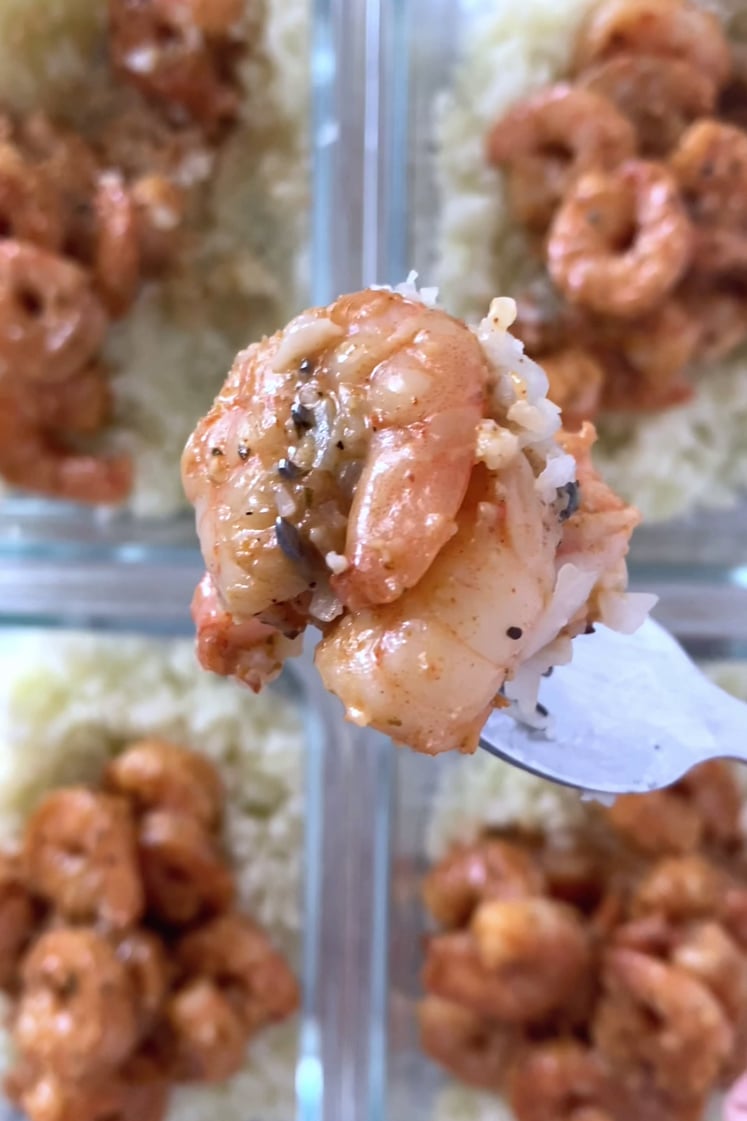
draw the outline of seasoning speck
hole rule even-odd
[[[584,635],[590,635],[596,633],[595,628],[593,624],[587,624],[584,631]]]
[[[311,409],[299,403],[295,403],[291,410],[291,418],[294,425],[298,431],[311,429],[314,425],[314,414]]]
[[[239,444],[238,449],[238,455],[240,460],[245,461],[248,459],[251,453],[250,449],[244,444]]]
[[[288,458],[284,458],[279,461],[277,470],[282,477],[288,480],[292,480],[297,479],[305,473],[298,465]]]
[[[572,481],[557,490],[559,500],[565,498],[565,504],[559,513],[559,517],[560,521],[566,521],[576,513],[579,508],[580,502],[580,490],[578,482]]]
[[[506,634],[510,639],[514,640],[518,640],[522,637],[523,633],[522,629],[517,626],[512,626],[507,629]]]
[[[344,444],[342,440],[338,440],[336,443],[336,447],[340,450],[344,450]]]
[[[538,702],[536,705],[536,712],[539,716],[543,717],[547,717],[549,714],[548,709],[542,704]]]
[[[211,447],[211,455],[215,457],[219,457],[223,455],[223,450],[219,447]]]
[[[304,358],[301,362],[299,366],[299,371],[301,375],[306,376],[310,374],[312,368],[312,364],[310,358]]]

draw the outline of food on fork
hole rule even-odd
[[[221,1083],[242,1070],[248,1043],[262,1030],[291,1016],[298,1007],[298,986],[286,962],[256,923],[236,910],[233,873],[219,838],[225,795],[217,770],[207,759],[171,743],[153,738],[130,745],[106,767],[102,787],[66,786],[47,793],[27,820],[18,851],[3,853],[0,868],[0,916],[2,923],[0,978],[11,1003],[10,1025],[17,1058],[6,1079],[7,1092],[31,1121],[47,1121],[51,1117],[81,1121],[145,1116],[150,1121],[166,1118],[172,1083]]]
[[[429,291],[418,292],[411,280],[397,289],[369,289],[305,312],[283,330],[240,353],[218,398],[189,441],[181,464],[186,492],[193,505],[207,573],[193,600],[200,658],[205,668],[237,678],[256,690],[278,673],[309,623],[323,632],[315,659],[324,684],[343,701],[349,720],[378,729],[421,752],[475,751],[482,726],[493,708],[513,706],[523,718],[542,725],[544,712],[536,703],[541,674],[571,658],[571,640],[601,622],[620,630],[636,630],[651,602],[627,594],[626,552],[639,515],[609,490],[592,466],[593,427],[562,433],[557,408],[547,398],[547,377],[508,330],[515,314],[514,301],[498,298],[475,331],[438,309]]]

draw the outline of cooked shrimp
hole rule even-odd
[[[492,129],[487,141],[487,154],[491,163],[506,168],[508,193],[513,213],[519,221],[537,233],[544,233],[567,191],[578,176],[592,169],[610,170],[636,153],[634,128],[609,100],[589,90],[560,84],[532,95],[512,108]]]
[[[609,821],[625,840],[632,843],[643,852],[652,855],[672,854],[693,852],[698,846],[702,836],[703,822],[696,808],[688,801],[667,790],[662,790],[640,795],[625,795],[617,798],[607,812]]]
[[[422,1050],[461,1081],[499,1094],[504,1092],[507,1073],[523,1040],[517,1030],[506,1025],[492,1022],[459,1005],[429,995],[418,1006],[417,1012]]]
[[[615,1102],[619,1092],[599,1056],[587,1047],[570,1040],[559,1040],[548,1043],[531,1045],[523,1051],[511,1072],[508,1096],[517,1121],[598,1121],[613,1121],[617,1115]]]
[[[665,858],[656,863],[641,881],[632,900],[633,914],[660,913],[675,921],[713,916],[719,911],[721,898],[726,886],[724,876],[716,866],[697,854]]]
[[[482,416],[488,371],[479,342],[463,324],[414,300],[386,291],[365,291],[302,315],[282,332],[240,354],[220,396],[187,445],[182,467],[186,493],[196,507],[203,552],[223,605],[238,621],[267,612],[275,603],[292,600],[316,584],[323,554],[345,553],[341,573],[331,581],[345,605],[390,602],[418,581],[455,529],[455,518],[465,493],[474,457],[477,425]]]
[[[0,851],[0,989],[7,991],[15,989],[17,981],[19,963],[34,931],[37,916],[34,902],[25,885],[20,861],[15,854]]]
[[[28,416],[25,407],[19,407],[17,393],[9,393],[0,383],[0,474],[10,486],[70,501],[103,505],[118,504],[125,500],[131,491],[133,479],[133,465],[130,455],[101,456],[73,451],[61,444],[57,435]],[[30,390],[36,397],[47,391],[47,386],[36,385]],[[54,385],[50,391],[59,402]]]
[[[128,932],[116,941],[115,948],[117,957],[125,967],[132,987],[141,1035],[146,1034],[154,1022],[165,999],[169,984],[169,968],[163,943],[153,934],[143,929]]]
[[[592,425],[584,423],[578,433],[561,432],[557,437],[561,447],[575,458],[580,492],[579,508],[563,523],[562,539],[557,554],[558,565],[571,563],[583,572],[591,568],[608,574],[614,579],[627,552],[631,533],[640,520],[638,512],[615,495],[595,470],[591,457],[591,448],[597,435]],[[596,621],[589,617],[588,622]]]
[[[64,236],[64,223],[61,201],[55,185],[40,169],[30,166],[16,146],[8,142],[0,142],[0,233],[3,239],[11,239],[32,244],[42,249],[56,251],[60,249]]]
[[[655,1087],[676,1099],[696,1096],[710,1089],[730,1055],[734,1039],[726,1014],[706,986],[681,969],[631,950],[614,948],[606,955],[604,972],[605,994],[598,1006],[593,1025],[593,1038],[601,1053],[617,1068],[633,1077],[652,1078]]]
[[[747,291],[743,279],[735,277],[695,276],[688,279],[678,292],[679,297],[698,329],[696,356],[709,363],[716,362],[727,357],[747,339]]]
[[[741,838],[740,823],[742,807],[742,798],[733,769],[728,763],[718,760],[711,760],[699,765],[685,775],[675,788],[682,791],[694,804],[702,819],[706,839],[727,846],[739,842]]]
[[[610,320],[597,321],[595,328],[596,337],[605,348],[611,348],[622,357],[644,384],[654,390],[666,391],[675,383],[694,356],[701,334],[701,327],[696,317],[676,298],[669,298],[653,312],[632,321]]]
[[[128,799],[138,812],[156,809],[169,810],[193,817],[210,831],[219,824],[224,794],[222,781],[214,765],[204,756],[161,739],[149,738],[130,745],[107,766],[104,776],[104,786]]]
[[[249,919],[234,913],[217,917],[184,937],[177,947],[177,963],[190,976],[204,977],[214,983],[226,999],[249,1033],[269,1023],[283,1020],[297,1010],[300,997],[298,984],[284,959],[272,946],[264,932]]]
[[[210,576],[206,574],[196,589],[191,608],[197,631],[197,657],[203,668],[217,674],[234,677],[256,692],[279,675],[286,659],[300,654],[302,645],[300,634],[293,638],[288,637],[276,629],[252,617],[238,623],[219,603],[216,589]]]
[[[604,367],[593,353],[579,347],[569,347],[542,357],[542,364],[549,381],[548,397],[560,407],[564,428],[568,430],[578,429],[585,420],[592,420],[598,411],[601,401],[605,377]]]
[[[633,159],[611,171],[591,171],[573,184],[555,216],[547,242],[547,263],[550,276],[570,301],[600,314],[629,319],[654,310],[678,282],[690,262],[693,232],[674,179],[663,165]]]
[[[624,53],[652,55],[665,59],[680,59],[688,63],[719,87],[727,80],[731,65],[729,46],[720,22],[717,17],[689,0],[605,0],[595,6],[577,42],[575,68],[580,69],[594,62]]]
[[[237,4],[228,2],[213,6],[214,12],[206,17],[209,6],[204,0],[190,3],[182,0],[109,0],[109,42],[111,61],[115,73],[138,89],[151,100],[166,107],[178,116],[185,113],[205,128],[213,128],[236,117],[239,106],[239,90],[229,74],[236,56],[236,45],[232,40]]]
[[[700,981],[711,991],[725,1010],[732,1024],[736,1025],[745,1019],[747,1012],[747,960],[739,947],[718,922],[709,921],[697,924],[687,930],[674,949],[671,956],[672,963]]]
[[[149,174],[140,177],[132,184],[130,191],[135,210],[140,261],[144,274],[150,276],[162,274],[175,258],[181,245],[181,236],[186,207],[185,192],[165,175]]]
[[[426,990],[447,1000],[455,1001],[482,1015],[510,1023],[526,1023],[540,1020],[560,1008],[576,990],[590,964],[590,948],[586,932],[576,913],[565,905],[544,899],[488,901],[480,905],[473,915],[470,931],[435,936],[429,943],[422,979]]]
[[[197,978],[172,995],[166,1006],[165,1019],[174,1038],[178,1076],[182,1081],[222,1082],[238,1072],[243,1064],[249,1034],[227,998],[213,982],[203,978]]]
[[[551,509],[540,500],[532,471],[525,457],[518,457],[497,477],[478,467],[458,516],[458,534],[443,549],[417,586],[388,607],[344,617],[316,650],[316,664],[326,688],[341,698],[352,721],[371,724],[418,750],[433,754],[454,748],[472,753],[500,687],[532,646],[536,622],[552,596],[555,554],[562,529]]]
[[[536,860],[521,846],[500,839],[487,836],[468,846],[457,846],[429,872],[422,885],[422,892],[425,905],[436,920],[445,927],[459,927],[468,922],[476,906],[485,899],[510,899],[541,895],[544,887],[544,878]]]
[[[586,910],[601,903],[606,883],[607,873],[603,858],[581,837],[565,837],[557,844],[550,837],[537,855],[539,865],[546,881],[548,894],[552,897]]]
[[[95,285],[110,315],[116,318],[124,315],[135,299],[140,279],[141,263],[139,240],[138,217],[134,200],[121,175],[116,172],[108,172],[100,176],[94,201],[96,232],[96,243],[93,262]]]
[[[698,272],[709,274],[743,270],[747,263],[747,135],[742,130],[715,120],[701,120],[692,125],[683,136],[669,163],[695,227],[695,239],[692,258],[694,267]]]
[[[48,382],[65,381],[93,360],[103,341],[107,325],[106,315],[91,288],[87,273],[71,262],[27,243],[0,241],[0,379],[18,378],[23,381]]]
[[[63,432],[73,435],[95,434],[100,431],[111,415],[112,391],[105,367],[100,362],[94,362],[66,381],[44,386],[44,391],[35,397],[36,412],[42,429],[49,432]]]
[[[33,1061],[41,1062],[63,1078],[76,1080],[114,1069],[129,1055],[135,1045],[137,1030],[134,994],[126,969],[104,937],[88,929],[58,929],[41,935],[24,962],[22,973],[23,990],[14,1019],[14,1039],[21,1052]]]
[[[143,908],[142,889],[138,872],[134,827],[126,805],[117,799],[82,788],[71,787],[48,794],[29,819],[25,828],[23,858],[25,871],[31,891],[56,908],[63,917],[73,922],[100,922],[114,929],[126,928],[139,919]]]
[[[608,99],[635,126],[639,153],[645,158],[659,158],[668,154],[676,145],[685,129],[696,119],[709,115],[714,109],[717,91],[713,80],[691,63],[678,59],[632,52],[616,54],[579,75],[577,81],[580,86]]]
[[[556,289],[545,278],[532,284],[516,298],[516,317],[509,329],[512,334],[523,342],[527,354],[537,358],[564,348],[572,342],[577,324],[578,314],[576,309],[570,308],[559,296]]]
[[[30,1078],[15,1089],[12,1098],[24,1112],[29,1121],[162,1121],[165,1115],[168,1096],[167,1084],[152,1077],[148,1082],[134,1083],[130,1074],[125,1078],[111,1075],[102,1081],[81,1084],[61,1079],[53,1073],[46,1073],[37,1079]]]
[[[194,817],[169,811],[147,812],[141,820],[138,833],[140,864],[148,914],[166,924],[184,926],[208,915],[224,911],[232,902],[234,890],[233,878],[214,839]]]

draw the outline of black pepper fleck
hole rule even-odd
[[[580,491],[579,484],[574,481],[566,484],[557,491],[558,499],[566,499],[565,505],[558,514],[560,521],[565,521],[575,514],[579,508],[580,502]]]
[[[279,461],[277,469],[280,476],[288,480],[294,480],[303,476],[306,472],[291,460],[288,458],[284,458]]]
[[[595,633],[595,628],[593,624],[589,624],[585,627],[584,634],[586,635],[590,635]]]
[[[536,712],[539,716],[543,717],[547,717],[549,714],[548,709],[542,704],[538,702],[536,705]]]
[[[313,411],[304,405],[298,403],[293,405],[291,412],[291,419],[296,429],[300,431],[304,430],[308,430],[314,427],[315,420]]]
[[[223,455],[223,450],[219,447],[211,447],[211,455],[215,457],[219,457]]]
[[[542,675],[544,678],[548,678],[552,676],[554,667],[550,666]]]
[[[342,440],[338,440],[336,443],[336,447],[340,450],[344,450],[344,444]]]
[[[513,640],[517,640],[521,638],[523,634],[522,628],[516,626],[512,626],[507,629],[506,633],[509,638]]]
[[[299,371],[301,375],[307,376],[311,373],[312,365],[311,360],[305,357],[301,362],[299,366]]]
[[[239,444],[238,449],[238,455],[240,460],[245,461],[248,459],[251,453],[250,449],[244,444]]]

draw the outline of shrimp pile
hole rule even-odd
[[[288,966],[253,920],[235,911],[233,876],[219,840],[224,795],[219,775],[203,756],[152,738],[133,744],[107,766],[101,788],[67,787],[46,795],[27,821],[19,851],[0,855],[0,985],[11,999],[10,1025],[17,1058],[5,1090],[30,1121],[162,1121],[173,1083],[218,1083],[242,1069],[249,1041],[267,1025],[287,1019],[298,1006],[298,986]]]
[[[747,191],[747,124],[738,92],[739,56],[730,46],[718,18],[689,0],[600,0],[581,31],[569,80],[538,91],[516,105],[496,123],[486,141],[487,160],[503,172],[509,204],[546,266],[546,275],[520,298],[516,330],[530,353],[547,367],[551,398],[562,408],[564,426],[575,429],[601,411],[651,411],[685,402],[694,392],[687,373],[695,362],[723,358],[747,339]]]
[[[190,439],[181,462],[185,490],[194,507],[207,573],[193,600],[200,661],[206,669],[235,677],[256,690],[279,672],[285,658],[299,651],[302,632],[310,622],[323,632],[315,660],[325,686],[343,700],[349,720],[383,730],[398,742],[428,753],[475,750],[481,727],[494,706],[516,702],[533,720],[539,678],[551,663],[570,657],[570,639],[610,617],[610,602],[622,598],[633,630],[649,605],[625,598],[627,547],[638,514],[615,497],[594,472],[589,451],[595,435],[590,425],[574,436],[559,433],[558,410],[545,399],[547,379],[506,329],[515,311],[512,300],[496,300],[477,332],[426,302],[410,282],[399,290],[367,290],[301,314],[284,330],[239,354],[220,395]]]
[[[134,478],[130,456],[88,450],[112,418],[112,395],[102,351],[110,324],[128,314],[143,284],[161,279],[174,266],[183,244],[185,220],[195,189],[184,169],[216,148],[236,119],[240,90],[236,68],[244,52],[244,0],[109,0],[106,46],[112,78],[120,84],[113,109],[86,138],[41,114],[0,119],[0,474],[11,486],[68,500],[113,505],[127,498]]]
[[[619,798],[612,808],[590,807],[584,824],[567,834],[485,833],[472,844],[455,846],[427,875],[421,888],[425,905],[439,929],[428,940],[422,979],[426,994],[419,1007],[421,1042],[426,1053],[460,1080],[508,1099],[517,1121],[702,1121],[709,1097],[743,1071],[747,1035],[747,850],[740,826],[741,796],[729,764],[711,762],[701,765],[670,790]]]

